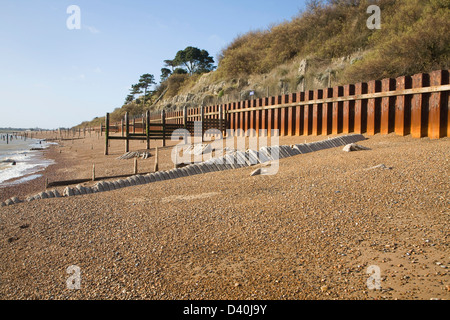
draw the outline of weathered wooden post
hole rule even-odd
[[[410,130],[409,122],[410,124],[410,118],[411,98],[405,95],[400,95],[396,97],[395,114],[395,134],[403,136],[409,134]],[[411,85],[411,77],[402,76],[397,78],[396,79],[396,90],[410,89]]]
[[[294,108],[293,106],[289,106],[288,109],[288,113],[287,118],[288,116],[287,134],[288,136],[292,136],[293,134],[293,129],[294,113]],[[289,93],[288,103],[291,104],[294,102],[296,102],[296,95],[295,93],[291,93],[290,95]],[[258,111],[257,116],[259,113]]]
[[[341,101],[334,101],[332,104],[332,134],[338,134],[342,132],[343,122],[343,102]],[[335,86],[333,89],[333,98],[338,98],[342,96],[343,96],[343,86]]]
[[[423,110],[425,106],[424,96],[421,92],[413,95],[411,107],[411,136],[415,138],[420,138],[425,136],[425,133],[427,130],[426,126],[424,129],[425,120],[424,122],[423,115],[424,114]],[[426,77],[423,73],[413,75],[412,80],[412,89],[419,89],[427,85]]]
[[[158,147],[156,147],[155,150],[155,161],[154,168],[154,172],[157,172],[158,170]]]
[[[185,131],[184,144],[188,144],[188,136],[187,132],[188,128],[188,110],[187,106],[184,106],[183,111],[183,123]]]
[[[312,133],[312,105],[310,104],[306,104],[304,105],[303,114],[303,135],[311,135]],[[313,90],[309,90],[305,92],[305,102],[312,100],[313,100]]]
[[[274,109],[273,110],[273,130],[276,130],[279,134],[279,136],[281,132],[280,127],[280,122],[281,116],[280,118],[281,112],[279,106],[278,106]],[[275,96],[275,101],[274,105],[278,105],[281,104],[281,96],[279,95],[277,96]]]
[[[446,129],[445,124],[446,120],[445,117],[445,113],[447,113],[447,117],[449,117],[447,109],[448,105],[448,97],[446,100],[446,94],[441,92],[436,92],[431,94],[429,105],[428,128],[428,137],[431,139],[438,139],[447,135],[448,127]],[[440,71],[435,71],[430,74],[430,86],[439,86],[444,84],[448,82],[448,70],[438,70]],[[449,122],[446,126],[450,126]]]
[[[105,155],[108,155],[109,135],[109,125],[110,117],[109,113],[106,113],[105,124]]]
[[[225,135],[225,128],[226,130],[224,123],[224,116],[223,111],[224,113],[223,105],[220,105],[219,108],[219,115],[220,129],[222,133],[222,139]]]
[[[205,118],[204,111],[204,107],[202,104],[200,107],[201,124],[201,142],[203,143],[204,124],[204,116]]]
[[[342,132],[346,134],[347,134],[353,130],[351,127],[350,120],[350,104],[354,102],[352,101],[347,100],[343,102],[342,117],[343,117],[342,126]],[[344,85],[343,88],[344,93],[344,97],[349,97],[352,93],[352,87],[354,86],[348,85]]]
[[[92,171],[92,181],[95,181],[95,164],[93,164]]]
[[[138,173],[138,168],[137,157],[135,157],[134,160],[134,171],[133,171],[135,175]]]
[[[287,113],[287,108],[285,107],[283,107],[279,109],[279,119],[280,127],[279,125],[280,132],[280,136],[286,136],[286,127],[287,121],[286,123]],[[288,102],[288,96],[285,94],[284,93],[281,97],[281,104],[287,104]]]
[[[384,97],[381,101],[381,117],[380,134],[387,134],[395,131],[395,109],[396,97]],[[387,92],[391,91],[396,90],[396,83],[395,79],[388,78],[382,80],[382,92]]]
[[[378,109],[380,109],[379,101],[380,100],[375,98],[371,98],[368,100],[367,109],[367,134],[370,135],[375,135],[377,132],[377,117]],[[379,85],[380,81],[372,80],[368,82],[368,93],[371,94],[378,92]]]
[[[251,112],[247,110],[252,107],[251,100],[246,100],[242,102],[241,107],[247,111],[243,112],[243,126],[241,132],[242,136],[246,137],[248,132],[248,130],[250,127],[250,116]]]
[[[175,156],[174,169],[177,169],[178,165],[178,148],[179,147],[175,146],[175,152],[176,150]]]
[[[150,150],[150,111],[148,110],[147,109],[146,116],[146,134],[147,150]]]
[[[272,130],[274,129],[273,122],[274,117],[273,115],[274,109],[270,107],[273,106],[275,103],[275,98],[274,96],[270,96],[268,100],[268,104],[267,104],[270,108],[268,109],[267,120],[267,136],[270,137],[272,136]]]
[[[167,146],[166,145],[166,119],[165,110],[162,110],[161,115],[162,126],[163,134],[163,147]]]
[[[265,136],[267,136],[267,110],[264,108],[267,106],[268,102],[268,97],[264,97],[266,98],[262,98],[262,102],[261,105],[262,109],[261,114],[261,125],[260,130],[262,131],[259,133],[261,136],[261,133]]]
[[[237,128],[238,129],[239,129],[240,136],[243,136],[244,134],[244,125],[245,127],[244,120],[245,112],[243,112],[242,110],[238,113],[239,115],[239,124]],[[243,101],[239,101],[238,104],[238,109],[244,109],[245,105],[245,102]]]
[[[125,152],[129,152],[129,116],[128,112],[126,112],[125,117],[125,131],[126,129],[125,136]]]
[[[354,133],[361,134],[366,132],[367,122],[367,110],[368,100],[358,99],[355,102]],[[355,84],[355,94],[358,95],[366,94],[368,89],[367,83],[362,83],[360,82]]]
[[[316,136],[321,134],[322,126],[322,112],[323,104],[319,103],[315,103],[313,104],[312,113],[312,135]],[[323,95],[323,90],[317,89],[313,91],[313,100],[317,101],[318,100],[322,99]]]

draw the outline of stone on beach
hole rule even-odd
[[[348,152],[364,150],[369,150],[371,149],[360,145],[354,144],[356,143],[350,143],[352,144],[347,144],[343,149],[343,151]]]

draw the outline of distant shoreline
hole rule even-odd
[[[4,182],[10,185],[0,187],[0,201],[3,201],[13,196],[24,196],[34,192],[39,192],[43,190],[45,182],[45,177],[54,174],[54,165],[58,166],[59,161],[56,150],[58,146],[53,144],[41,150],[30,150],[30,152],[40,152],[39,157],[45,160],[49,160],[53,162],[44,169],[40,171],[34,172],[11,179]],[[28,181],[25,179],[35,175],[40,175],[40,176]],[[18,184],[13,184],[16,182],[21,180],[25,180]],[[36,138],[36,140],[44,140],[46,139]]]

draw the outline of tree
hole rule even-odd
[[[173,72],[173,74],[186,74],[188,73],[185,69],[181,68],[176,68]]]
[[[175,66],[184,66],[191,75],[195,73],[203,73],[211,71],[215,69],[215,66],[213,66],[214,60],[209,54],[206,50],[201,50],[195,47],[189,46],[183,50],[178,51],[175,57],[172,61]]]
[[[154,80],[154,76],[150,74],[143,74],[140,78],[138,85],[140,88],[144,90],[144,97],[146,94],[148,89],[152,84],[156,84],[156,82]]]
[[[154,80],[154,76],[151,74],[142,74],[139,81],[137,84],[133,84],[131,90],[131,95],[141,94],[144,93],[143,105],[145,108],[145,100],[147,93],[147,91],[152,84],[157,84]]]
[[[172,72],[170,69],[166,68],[162,68],[161,71],[161,77],[160,75],[161,82],[165,81],[172,73]]]
[[[166,67],[170,67],[172,72],[174,71],[175,67],[177,67],[179,64],[174,60],[164,60],[165,66]]]
[[[139,85],[140,84],[133,84],[131,87],[130,91],[130,95],[134,96],[133,97],[138,94],[142,94],[143,93]]]
[[[125,104],[129,104],[129,103],[133,102],[134,98],[134,95],[130,94],[128,95],[127,96],[125,100]]]

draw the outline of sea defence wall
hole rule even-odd
[[[450,90],[448,70],[438,70],[432,72],[399,77],[394,79],[390,78],[308,91],[208,106],[202,106],[181,110],[150,114],[150,122],[159,123],[163,117],[165,123],[182,125],[190,121],[206,121],[214,119],[223,119],[227,122],[225,128],[243,134],[249,131],[255,135],[266,134],[270,135],[271,130],[279,130],[279,136],[297,136],[341,134],[353,133],[370,135],[395,133],[402,136],[409,135],[415,138],[427,137],[434,139],[450,136],[450,108],[448,95]],[[143,132],[145,127],[143,119],[134,119],[131,124],[133,132]],[[124,132],[125,125],[123,121],[114,125],[118,132]]]
[[[357,134],[351,134],[320,141],[300,144],[279,146],[266,146],[262,147],[258,150],[253,150],[249,149],[245,151],[234,150],[226,153],[222,157],[217,157],[198,163],[193,163],[181,168],[175,168],[170,170],[153,172],[143,175],[137,174],[124,179],[101,181],[97,182],[94,186],[84,186],[80,184],[73,187],[67,186],[62,193],[62,194],[55,189],[41,192],[24,200],[14,197],[4,202],[0,203],[0,207],[43,199],[75,196],[115,190],[133,186],[186,177],[195,175],[242,168],[270,162],[285,158],[337,147],[349,145],[366,139],[363,135]]]

